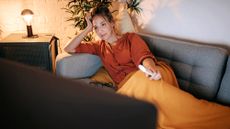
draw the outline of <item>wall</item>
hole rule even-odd
[[[136,16],[137,19],[133,19],[136,24],[140,32],[148,33],[152,34],[153,33],[170,36],[183,38],[200,41],[214,44],[223,45],[227,47],[230,51],[230,14],[226,12],[230,12],[230,0],[142,0],[141,5],[142,11],[141,16]],[[73,22],[66,22],[67,14],[61,8],[65,6],[67,0],[0,0],[0,27],[3,32],[0,34],[0,39],[13,32],[22,32],[26,33],[25,24],[20,14],[24,8],[29,8],[33,10],[34,14],[34,19],[32,24],[34,33],[54,33],[59,39],[60,37],[61,47],[75,34],[75,30],[71,24]]]
[[[144,9],[142,15],[138,17],[139,31],[146,33],[155,33],[169,36],[182,38],[199,41],[215,44],[223,45],[230,50],[230,12],[230,0],[150,0],[152,1],[147,0],[143,0],[140,6]],[[147,16],[154,14],[151,18]]]

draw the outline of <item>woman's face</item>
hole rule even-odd
[[[93,22],[92,20],[93,26],[93,27],[96,33],[102,40],[109,41],[109,40],[112,36],[113,33],[114,35],[114,28],[113,30],[114,23],[109,22],[108,19],[103,17],[104,16],[97,15],[93,17]]]

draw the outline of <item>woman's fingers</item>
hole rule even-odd
[[[92,31],[93,27],[91,19],[91,14],[89,13],[87,13],[85,17],[85,19],[87,23],[87,27],[91,29],[89,30]]]
[[[158,71],[157,67],[148,67],[150,68],[146,68],[145,75],[147,77],[151,80],[157,80],[161,79],[161,75],[159,69]]]
[[[161,79],[161,75],[159,71],[158,71],[155,77],[155,80],[157,80]]]
[[[161,75],[159,71],[155,71],[157,72],[153,72],[149,77],[150,80],[157,80],[161,79]]]
[[[87,12],[89,13],[86,13],[86,18],[91,18],[91,13]]]

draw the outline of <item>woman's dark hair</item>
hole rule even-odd
[[[109,22],[113,22],[114,20],[112,14],[108,8],[107,6],[99,6],[95,8],[92,12],[92,18],[95,16],[99,15],[105,18],[106,17],[107,18]]]

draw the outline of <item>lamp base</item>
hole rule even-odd
[[[36,33],[35,35],[29,36],[29,37],[25,35],[26,36],[21,37],[24,38],[38,38],[39,37]]]
[[[23,38],[38,38],[38,35],[33,35],[32,26],[31,25],[27,25],[27,36]]]

